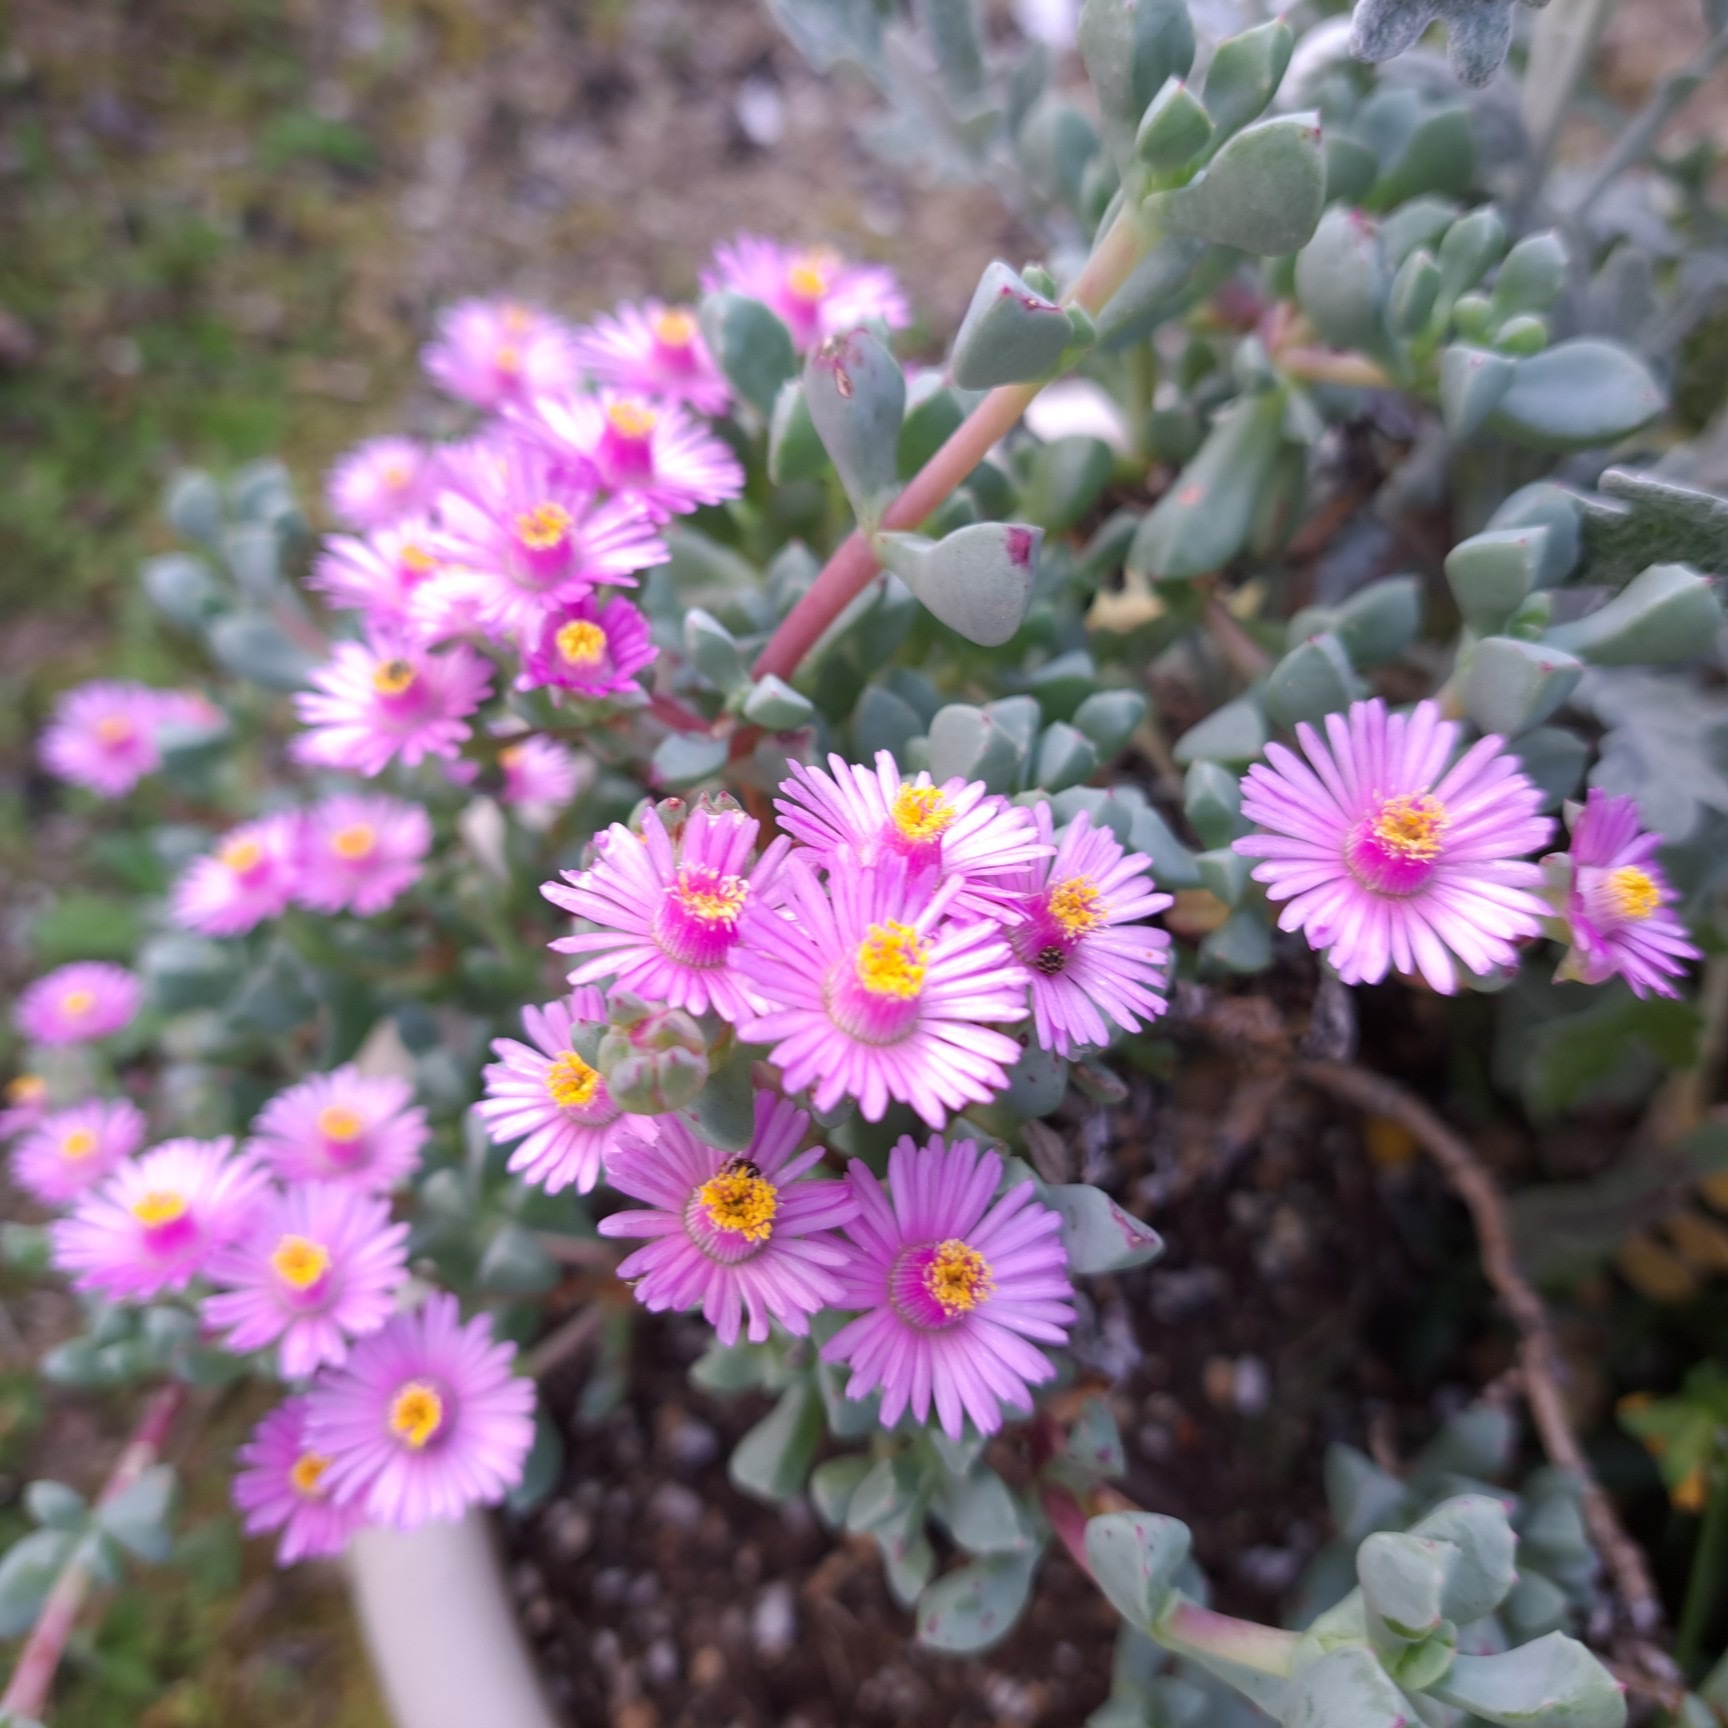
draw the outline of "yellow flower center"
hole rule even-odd
[[[412,468],[404,461],[393,457],[383,465],[381,472],[386,487],[392,490],[403,490],[408,487],[413,477]]]
[[[652,409],[634,401],[626,400],[614,403],[607,410],[607,418],[611,426],[620,436],[634,440],[645,440],[654,432],[658,418]]]
[[[135,1218],[148,1228],[155,1228],[176,1222],[185,1216],[189,1206],[186,1197],[174,1190],[149,1190],[132,1203],[131,1210]]]
[[[919,996],[928,968],[928,952],[914,927],[890,920],[883,924],[869,926],[856,956],[856,975],[863,988],[872,994],[910,1000]]]
[[[507,770],[516,767],[525,757],[525,752],[522,745],[511,745],[500,750],[498,758],[500,766]]]
[[[891,819],[901,835],[909,841],[926,842],[937,839],[953,824],[956,813],[950,800],[937,787],[906,784],[897,789],[890,807]]]
[[[983,1255],[963,1241],[951,1238],[940,1243],[924,1275],[925,1289],[950,1317],[971,1311],[995,1289],[991,1268]]]
[[[407,543],[401,547],[397,558],[401,565],[417,575],[424,576],[437,568],[437,561],[435,556],[416,543]]]
[[[601,1084],[600,1073],[573,1050],[559,1054],[551,1063],[545,1075],[546,1090],[556,1105],[563,1109],[584,1108],[592,1103]]]
[[[67,1133],[62,1139],[60,1148],[62,1156],[68,1160],[77,1161],[91,1156],[97,1150],[98,1140],[94,1132],[85,1128],[78,1128]]]
[[[1605,881],[1604,892],[1608,905],[1616,916],[1629,921],[1644,921],[1653,915],[1661,905],[1661,891],[1650,875],[1635,866],[1624,866],[1611,872]]]
[[[330,842],[331,851],[343,860],[356,861],[367,858],[375,849],[377,837],[374,825],[362,822],[343,827],[332,834]]]
[[[521,356],[519,346],[513,343],[500,344],[495,352],[494,363],[497,370],[508,375],[513,375],[519,371],[521,364]]]
[[[365,1124],[360,1114],[350,1107],[341,1105],[331,1105],[321,1110],[315,1120],[319,1133],[327,1139],[340,1143],[350,1143],[360,1138],[364,1131]]]
[[[1371,824],[1371,831],[1376,841],[1386,850],[1402,858],[1413,860],[1431,860],[1437,856],[1450,819],[1444,805],[1428,794],[1401,795],[1386,801]]]
[[[528,334],[532,326],[534,316],[529,309],[517,303],[507,302],[500,309],[500,320],[503,330],[509,335],[519,338]]]
[[[69,1016],[80,1017],[89,1013],[95,1005],[95,996],[92,991],[82,988],[75,988],[66,992],[61,999],[61,1010]]]
[[[532,551],[547,551],[555,549],[564,542],[572,525],[573,519],[568,511],[556,503],[545,502],[528,511],[518,514],[515,520],[516,533],[523,546]]]
[[[371,680],[374,690],[381,695],[393,697],[404,694],[415,682],[417,674],[414,667],[405,659],[395,658],[380,663],[373,669]]]
[[[331,1462],[327,1457],[311,1452],[305,1452],[296,1459],[289,1472],[290,1483],[297,1493],[308,1499],[321,1499],[324,1493],[322,1482]]]
[[[713,877],[706,885],[699,886],[691,882],[687,871],[681,869],[674,892],[683,911],[701,923],[731,925],[739,918],[748,895],[749,884],[746,879],[733,875]]]
[[[717,1174],[698,1189],[697,1197],[709,1220],[716,1228],[736,1234],[751,1243],[761,1243],[769,1237],[778,1207],[777,1189],[759,1174],[754,1164],[742,1159],[729,1160]]]
[[[681,309],[666,309],[653,318],[651,327],[657,340],[667,348],[678,350],[689,348],[695,339],[698,329],[697,320],[688,312]]]
[[[1076,876],[1060,882],[1051,892],[1048,911],[1067,937],[1076,938],[1083,936],[1103,922],[1104,914],[1101,906],[1099,889],[1088,876]]]
[[[264,848],[257,839],[246,838],[227,842],[217,849],[216,855],[221,864],[237,875],[243,875],[254,869],[264,858]]]
[[[605,655],[607,638],[601,626],[591,621],[577,620],[566,624],[557,631],[555,639],[559,653],[565,662],[575,667],[591,667],[600,664]]]
[[[45,1099],[47,1095],[47,1083],[40,1075],[25,1073],[17,1076],[6,1085],[5,1094],[7,1102],[14,1106],[32,1105]]]
[[[391,1402],[388,1418],[390,1429],[413,1450],[423,1449],[442,1427],[444,1420],[444,1400],[435,1388],[421,1381],[411,1381],[400,1390]]]
[[[131,721],[119,716],[107,716],[97,722],[95,728],[97,737],[103,744],[114,746],[129,742],[136,735]]]
[[[270,1264],[274,1272],[293,1289],[303,1291],[310,1289],[329,1270],[331,1258],[328,1250],[322,1245],[300,1235],[288,1234],[283,1236],[270,1256]]]
[[[810,302],[820,301],[829,291],[832,278],[839,262],[835,254],[825,249],[816,249],[801,255],[787,268],[786,285],[795,297]]]

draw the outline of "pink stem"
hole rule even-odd
[[[886,531],[916,528],[954,491],[1019,419],[1044,386],[1033,383],[1002,386],[992,390],[886,509],[881,525]],[[855,528],[831,557],[812,586],[781,623],[752,668],[755,679],[775,675],[788,680],[831,623],[874,577],[880,565],[865,535]],[[1062,301],[1094,313],[1110,299],[1136,264],[1146,243],[1132,215],[1125,211],[1113,224]]]
[[[54,1583],[16,1665],[0,1705],[0,1719],[12,1715],[26,1719],[40,1719],[65,1647],[90,1588],[90,1574],[80,1561],[70,1561]],[[171,1381],[156,1392],[100,1495],[96,1506],[107,1506],[132,1486],[156,1461],[185,1396],[185,1385]]]

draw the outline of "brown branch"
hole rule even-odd
[[[1296,1077],[1364,1111],[1396,1121],[1430,1154],[1468,1209],[1476,1229],[1483,1271],[1510,1315],[1517,1332],[1524,1393],[1545,1452],[1554,1465],[1572,1475],[1579,1485],[1583,1514],[1593,1542],[1605,1560],[1629,1626],[1638,1637],[1641,1663],[1663,1682],[1675,1679],[1672,1661],[1644,1640],[1662,1624],[1662,1607],[1641,1549],[1625,1532],[1612,1503],[1593,1472],[1572,1429],[1560,1389],[1560,1361],[1546,1307],[1517,1264],[1503,1198],[1494,1179],[1467,1142],[1426,1105],[1395,1082],[1351,1064],[1315,1061],[1298,1065]]]

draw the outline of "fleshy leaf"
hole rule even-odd
[[[1625,469],[1609,469],[1597,483],[1601,497],[1580,500],[1591,580],[1619,586],[1654,562],[1681,562],[1713,574],[1728,575],[1728,500],[1715,494],[1675,484],[1652,474]]]
[[[1621,1728],[1627,1719],[1623,1690],[1592,1653],[1574,1640],[1556,1632],[1503,1654],[1483,1657],[1459,1656],[1444,1679],[1432,1688],[1433,1696],[1484,1721],[1510,1728]]]
[[[1582,662],[1556,646],[1505,637],[1489,637],[1470,650],[1469,664],[1460,682],[1464,710],[1482,730],[1511,738],[1550,717],[1576,688],[1583,670]]]
[[[1647,568],[1606,605],[1576,621],[1550,630],[1547,641],[1595,665],[1666,664],[1692,659],[1710,651],[1724,621],[1713,583],[1682,564],[1661,564]]]
[[[1280,86],[1294,49],[1294,35],[1281,16],[1219,42],[1207,70],[1202,97],[1217,138],[1227,138],[1258,118],[1265,110]]]
[[[897,447],[906,395],[905,376],[899,363],[880,340],[868,330],[860,329],[827,339],[810,356],[804,371],[804,395],[811,419],[861,520],[869,522],[897,481]]]
[[[1229,138],[1204,171],[1187,186],[1148,201],[1155,218],[1172,231],[1194,235],[1256,255],[1274,256],[1299,250],[1313,236],[1324,205],[1326,169],[1318,114],[1302,113],[1262,120]]]
[[[728,1478],[740,1491],[767,1502],[792,1500],[802,1491],[823,1427],[821,1401],[811,1381],[801,1380],[788,1387],[773,1410],[744,1435],[730,1457]]]
[[[1145,1629],[1163,1617],[1172,1602],[1175,1576],[1188,1558],[1192,1540],[1188,1527],[1174,1518],[1145,1512],[1103,1514],[1088,1520],[1085,1535],[1085,1553],[1096,1582],[1115,1608],[1132,1625]]]
[[[772,416],[781,387],[796,375],[797,367],[791,336],[782,320],[764,303],[728,290],[706,296],[698,312],[703,338],[715,361],[733,388],[765,418]]]
[[[1284,1708],[1279,1719],[1286,1728],[1406,1728],[1415,1714],[1368,1649],[1349,1645],[1334,1649],[1295,1674],[1288,1683]]]
[[[1359,687],[1348,656],[1337,634],[1322,632],[1297,645],[1283,657],[1267,676],[1264,693],[1267,714],[1276,724],[1291,729],[1301,720],[1316,724],[1328,713],[1344,709],[1356,697]]]
[[[1036,1548],[1023,1552],[990,1555],[941,1577],[924,1592],[918,1603],[917,1638],[924,1647],[955,1653],[972,1653],[990,1648],[1009,1632],[1025,1606],[1037,1560]]]
[[[1032,290],[1010,266],[998,259],[985,268],[955,340],[952,361],[954,383],[971,390],[1040,379],[1052,372],[1073,335],[1067,315],[1059,305]]]
[[[1129,1214],[1100,1189],[1088,1184],[1065,1184],[1046,1188],[1045,1199],[1062,1217],[1062,1240],[1071,1272],[1084,1276],[1120,1271],[1151,1262],[1163,1253],[1163,1241],[1154,1229]]]
[[[1510,385],[1500,398],[1489,424],[1503,436],[1544,449],[1569,450],[1612,444],[1643,427],[1665,410],[1666,396],[1641,360],[1620,345],[1586,337],[1557,345],[1516,364]]]
[[[1482,532],[1459,544],[1448,555],[1445,562],[1446,577],[1466,623],[1480,635],[1502,629],[1534,586],[1546,556],[1547,530],[1539,526]]]
[[[1195,57],[1195,33],[1185,0],[1083,0],[1078,27],[1080,49],[1114,148],[1123,160],[1146,111],[1167,80],[1185,78]]]
[[[1313,237],[1296,257],[1295,278],[1298,302],[1324,341],[1338,349],[1373,351],[1384,339],[1383,312],[1387,294],[1387,276],[1374,223],[1356,211],[1337,206],[1325,212]]]
[[[1013,636],[1024,619],[1036,574],[1043,530],[1030,525],[982,522],[963,527],[937,541],[911,534],[881,534],[876,543],[884,563],[939,620],[969,640],[984,646],[1000,646]]]

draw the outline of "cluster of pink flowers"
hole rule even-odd
[[[214,937],[240,934],[298,904],[323,913],[346,911],[365,917],[384,910],[419,879],[433,840],[432,823],[422,806],[384,795],[342,793],[302,810],[275,813],[237,826],[185,870],[172,891],[172,913],[176,923]]]
[[[63,693],[38,743],[39,761],[53,776],[109,797],[121,797],[162,766],[161,737],[170,726],[214,726],[222,717],[206,699],[192,692],[153,689],[136,683],[94,680]]]

